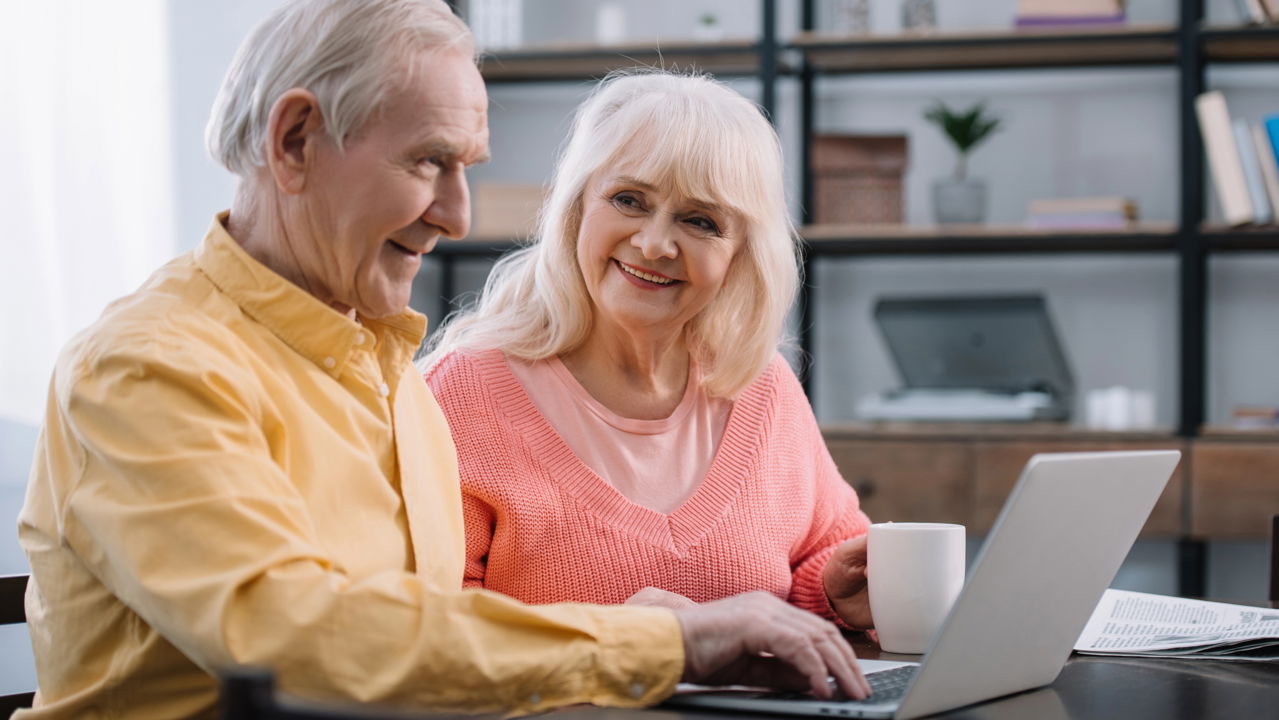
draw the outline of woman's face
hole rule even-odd
[[[724,283],[730,265],[744,243],[745,224],[740,217],[722,207],[686,197],[629,174],[625,166],[600,169],[585,186],[582,202],[582,219],[577,240],[577,259],[593,304],[596,332],[622,331],[662,339],[674,338],[714,297]]]

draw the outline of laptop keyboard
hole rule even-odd
[[[871,702],[876,703],[896,701],[901,698],[918,669],[919,665],[908,665],[900,667],[868,674],[866,678],[871,687],[872,693],[870,697],[863,701],[849,700],[851,702]]]
[[[777,700],[820,702],[836,702],[857,704],[866,703],[887,703],[899,700],[904,694],[907,687],[918,670],[919,665],[906,665],[900,667],[879,671],[866,675],[867,680],[871,687],[872,694],[864,700],[848,698],[837,692],[836,696],[830,700],[823,700],[805,692],[778,692],[762,693],[754,697]]]

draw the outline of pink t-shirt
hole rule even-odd
[[[655,420],[633,419],[616,414],[595,400],[557,357],[531,363],[507,356],[507,364],[536,407],[582,462],[630,501],[660,513],[670,514],[694,493],[707,474],[723,434],[733,404],[730,400],[710,397],[699,388],[695,366],[690,366],[689,379],[683,398],[669,417]]]

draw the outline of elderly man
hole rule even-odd
[[[269,665],[287,690],[300,694],[427,707],[534,711],[574,702],[637,706],[664,698],[681,678],[703,682],[766,681],[827,692],[828,672],[850,694],[865,692],[855,659],[831,625],[766,596],[744,596],[688,609],[567,605],[531,607],[491,592],[461,590],[464,539],[454,450],[442,414],[410,361],[425,332],[425,318],[407,308],[413,276],[438,238],[465,236],[470,216],[464,170],[487,157],[486,97],[469,33],[440,0],[320,0],[286,4],[251,34],[228,73],[208,128],[211,153],[242,180],[231,210],[218,216],[198,249],[171,262],[69,344],[58,362],[19,532],[33,568],[27,606],[40,683],[36,707],[19,718],[200,718],[215,712],[217,669],[237,664]]]

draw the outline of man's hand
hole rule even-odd
[[[867,574],[867,536],[863,535],[846,541],[839,546],[825,566],[823,573],[823,585],[832,606],[842,620],[853,628],[866,629],[874,627],[869,600]]]
[[[674,610],[696,607],[697,603],[682,595],[652,586],[648,586],[641,589],[628,598],[624,604],[631,605],[638,605],[668,608]]]
[[[808,690],[821,699],[831,698],[833,692],[827,677],[833,676],[839,689],[852,698],[866,698],[870,691],[851,648],[834,625],[811,613],[794,607],[765,592],[753,592],[674,611],[682,626],[685,651],[684,681],[710,685],[744,684],[765,686],[788,690]]]

